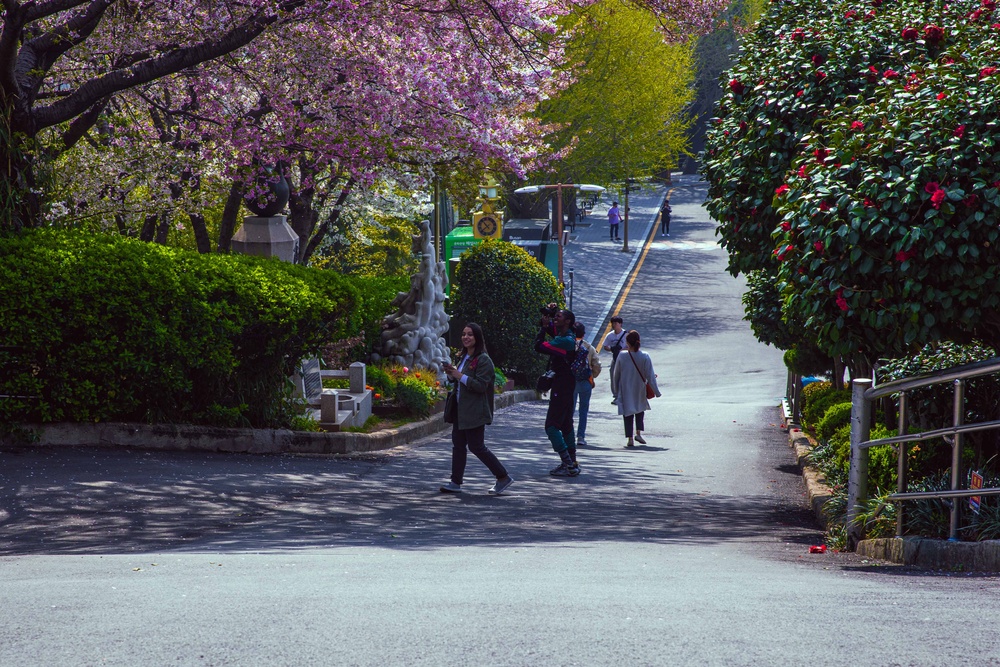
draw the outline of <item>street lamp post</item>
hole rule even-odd
[[[556,193],[556,209],[557,241],[559,250],[558,259],[558,279],[561,288],[564,284],[563,277],[563,241],[562,206],[562,188],[570,188],[587,192],[602,192],[606,189],[598,185],[564,183],[526,186],[515,190],[515,194],[534,194],[546,189],[554,189]]]

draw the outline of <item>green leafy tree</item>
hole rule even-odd
[[[625,178],[653,175],[674,166],[685,149],[690,118],[686,108],[693,98],[693,43],[667,43],[655,16],[648,11],[618,0],[603,0],[589,7],[579,9],[563,19],[561,28],[573,34],[566,51],[576,80],[565,89],[539,106],[540,120],[557,127],[551,139],[556,150],[570,151],[567,156],[555,164],[556,176],[571,182],[586,180],[608,183]]]
[[[462,323],[473,321],[483,326],[488,351],[496,366],[508,373],[519,375],[522,382],[544,371],[547,360],[535,352],[534,341],[538,328],[540,306],[552,302],[563,303],[555,277],[546,268],[523,249],[505,241],[486,240],[462,253],[451,295],[452,319]]]
[[[1000,261],[997,249],[1000,200],[996,117],[1000,111],[1000,82],[994,58],[1000,44],[993,2],[962,0],[945,5],[914,0],[889,0],[862,9],[851,3],[790,0],[772,6],[744,47],[739,63],[732,71],[710,135],[705,171],[710,184],[710,207],[734,272],[763,271],[781,290],[784,318],[797,320],[827,353],[875,358],[905,356],[929,342],[981,340],[995,348],[1000,341]]]

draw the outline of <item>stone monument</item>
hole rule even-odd
[[[285,216],[279,214],[285,207],[289,199],[289,185],[283,176],[269,169],[267,174],[257,181],[257,189],[263,191],[263,196],[251,195],[245,199],[245,205],[257,215],[245,217],[242,225],[232,237],[231,246],[233,251],[242,254],[271,257],[275,257],[294,264],[298,255],[299,245],[299,237],[287,222]]]
[[[421,256],[418,273],[411,276],[411,286],[409,292],[400,292],[392,304],[398,311],[384,319],[380,342],[380,349],[372,355],[373,361],[385,360],[402,365],[428,368],[439,376],[443,376],[442,364],[451,358],[445,337],[449,328],[449,317],[444,307],[447,276],[444,262],[436,262],[428,221],[424,220],[419,223],[420,233],[413,236],[413,252]]]

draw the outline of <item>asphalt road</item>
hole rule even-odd
[[[701,204],[705,188],[683,181],[674,192],[672,237],[654,236],[621,310],[627,327],[639,329],[665,394],[647,414],[647,445],[625,451],[621,419],[612,411],[605,370],[595,391],[581,477],[557,480],[546,473],[557,461],[542,433],[544,403],[520,404],[500,414],[486,439],[517,480],[505,497],[488,496],[488,471],[472,458],[462,496],[440,495],[436,487],[447,478],[451,443],[441,435],[377,456],[346,459],[236,456],[98,450],[0,453],[0,666],[325,665],[1000,665],[998,580],[992,576],[921,572],[838,554],[809,554],[808,547],[822,540],[778,418],[784,379],[779,352],[756,343],[742,318],[741,283],[724,272],[725,259]],[[576,261],[575,272],[601,271],[601,262]]]

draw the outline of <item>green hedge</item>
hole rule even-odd
[[[18,348],[5,361],[0,378],[0,393],[36,395],[36,399],[0,401],[0,419],[15,421],[115,421],[178,422],[229,425],[273,426],[288,423],[287,378],[299,358],[316,351],[323,342],[343,336],[359,302],[358,290],[341,274],[300,267],[274,260],[235,255],[203,255],[119,237],[43,230],[0,238],[0,345]]]

